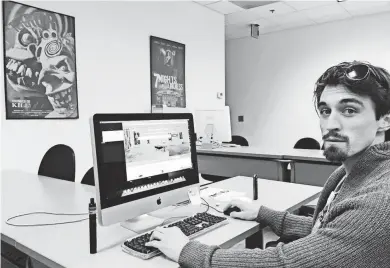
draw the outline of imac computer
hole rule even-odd
[[[205,141],[227,142],[231,142],[231,128],[230,113],[229,106],[225,106],[225,107],[221,109],[207,110],[196,110],[194,114],[195,129],[198,139]]]
[[[91,119],[91,130],[94,166],[94,176],[96,191],[98,221],[103,226],[121,222],[122,226],[132,230],[147,229],[147,220],[145,214],[189,199],[188,192],[191,188],[199,187],[199,182],[193,121],[192,114],[188,113],[180,114],[95,114]],[[151,224],[150,228],[156,227]]]

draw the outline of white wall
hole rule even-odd
[[[67,144],[74,149],[76,157],[76,181],[80,181],[85,172],[92,166],[92,157],[89,124],[89,117],[95,113],[114,112],[123,113],[150,112],[150,83],[149,36],[152,35],[186,44],[186,84],[187,106],[190,110],[225,106],[225,99],[217,99],[217,92],[225,92],[225,55],[224,16],[193,2],[133,2],[128,1],[116,2],[89,1],[85,2],[65,1],[45,1],[41,2],[25,1],[30,5],[74,16],[76,20],[76,50],[79,111],[80,116],[79,120],[5,120],[3,68],[1,77],[2,93],[1,97],[2,143],[1,149],[2,169],[19,169],[36,173],[43,155],[52,146],[59,143]]]
[[[347,20],[278,32],[262,36],[258,40],[251,38],[229,40],[226,44],[226,104],[230,106],[232,118],[232,134],[246,136],[250,144],[263,147],[286,148],[292,148],[298,139],[307,136],[313,137],[321,141],[318,119],[314,109],[313,98],[314,83],[327,68],[343,61],[364,60],[385,68],[390,71],[390,37],[389,32],[390,12]],[[238,122],[237,117],[244,114],[244,122]]]

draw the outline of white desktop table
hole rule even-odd
[[[179,267],[176,263],[163,256],[159,256],[145,261],[122,252],[120,244],[126,239],[137,234],[121,227],[119,223],[106,227],[98,226],[97,230],[98,254],[89,255],[89,228],[88,221],[63,225],[32,227],[16,227],[7,225],[4,221],[15,215],[37,211],[64,213],[86,213],[90,197],[95,197],[94,187],[18,171],[3,171],[1,181],[2,204],[1,211],[1,236],[3,240],[46,265],[50,267],[127,267]],[[259,202],[273,209],[293,211],[303,204],[309,202],[317,197],[322,188],[311,186],[259,179],[258,187],[259,197]],[[229,218],[230,223],[196,238],[200,242],[211,245],[219,245],[223,248],[228,248],[259,231],[261,227],[255,222],[245,221]],[[252,194],[252,179],[247,177],[237,177],[206,186],[245,192],[249,198]],[[206,206],[197,206],[189,205],[180,207],[168,207],[150,214],[157,216],[172,217],[191,215],[205,210]],[[89,216],[30,216],[14,220],[13,223],[26,224],[73,220],[88,217]],[[223,215],[210,209],[209,212],[218,215]]]

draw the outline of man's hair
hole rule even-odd
[[[344,86],[353,93],[358,95],[370,97],[374,104],[375,110],[376,120],[379,120],[383,116],[390,113],[390,74],[386,69],[372,65],[366,62],[356,61],[351,62],[343,62],[337,65],[331,67],[324,72],[316,82],[314,93],[314,102],[316,110],[322,93],[327,85],[335,86],[340,85]],[[345,74],[347,70],[351,65],[363,64],[369,66],[369,73],[368,77],[360,81],[354,81],[347,78]]]

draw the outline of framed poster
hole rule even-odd
[[[3,14],[4,66],[6,109],[6,119],[79,119],[78,105],[75,36],[75,18],[70,16],[10,1],[3,1]]]
[[[152,108],[165,106],[170,107],[175,107],[186,108],[185,81],[185,45],[183,44],[153,36],[150,36],[150,50],[151,80],[151,98]]]

